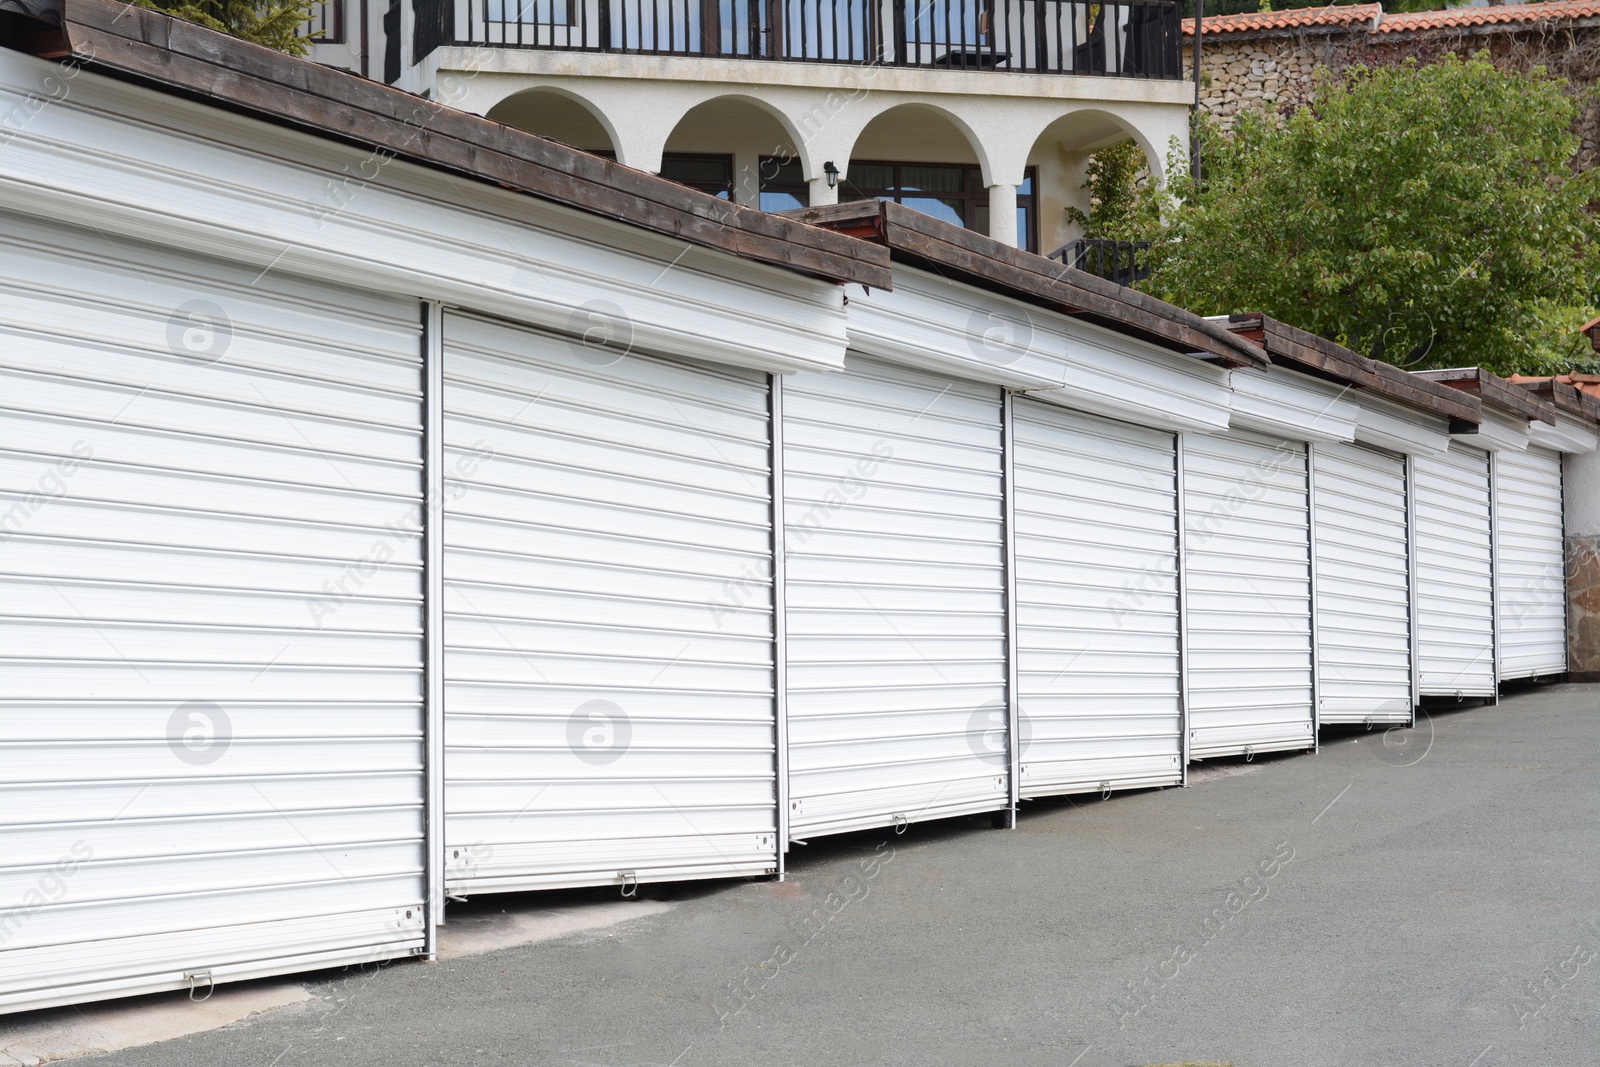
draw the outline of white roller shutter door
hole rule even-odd
[[[1315,745],[1313,707],[1312,576],[1306,446],[1302,444],[1241,431],[1224,436],[1184,435],[1185,566],[1191,757],[1195,758],[1311,747]]]
[[[402,956],[424,947],[424,857],[421,348],[417,305],[8,217],[0,222],[0,404],[6,429],[0,463],[0,602],[5,638],[0,652],[0,1011],[133,994]]]
[[[1557,452],[1533,446],[1525,452],[1503,452],[1495,454],[1495,509],[1497,568],[1496,581],[1501,681],[1566,672],[1566,594],[1561,458]]]
[[[1313,452],[1315,496],[1319,723],[1409,723],[1412,713],[1411,621],[1407,490],[1404,458],[1359,445],[1332,443],[1316,445]]]
[[[791,837],[1007,808],[1005,599],[1001,390],[854,358],[846,374],[800,374],[783,384],[787,584],[788,714]]]
[[[470,892],[766,874],[777,858],[769,387],[763,374],[585,347],[580,340],[449,312],[444,320],[446,491],[445,547],[446,883],[454,892]]]
[[[1178,784],[1183,780],[1176,447],[1175,435],[1082,414],[1017,397],[1012,414],[1020,725],[1020,792],[1024,797]]]
[[[1453,443],[1446,454],[1417,456],[1413,459],[1417,565],[1418,664],[1420,693],[1425,696],[1494,696],[1496,689],[1489,453]]]

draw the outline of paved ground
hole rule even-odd
[[[675,893],[676,906],[606,930],[434,964],[395,964],[372,976],[324,975],[311,1001],[220,1030],[78,1062],[176,1067],[291,1067],[332,1064],[797,1065],[1034,1065],[1102,1067],[1193,1062],[1245,1067],[1578,1065],[1600,1060],[1600,687],[1560,686],[1511,697],[1500,706],[1437,713],[1408,735],[1354,732],[1327,737],[1321,753],[1209,768],[1196,786],[1100,800],[1030,803],[1018,831],[993,831],[982,818],[820,841],[798,851],[792,882],[689,887]],[[471,907],[496,910],[504,901],[483,897]]]

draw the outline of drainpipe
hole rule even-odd
[[[1201,103],[1201,71],[1204,0],[1195,0],[1195,18],[1192,51],[1193,74],[1195,94],[1192,109],[1192,117],[1197,119]],[[1192,121],[1191,128],[1191,170],[1194,181],[1198,183],[1201,178],[1201,149],[1198,137],[1193,134],[1197,126]]]

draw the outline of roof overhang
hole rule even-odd
[[[891,280],[889,256],[884,248],[720,199],[526,132],[310,61],[294,57],[146,9],[110,0],[0,0],[0,46],[137,82],[226,109],[347,143],[678,238],[688,243],[835,282],[887,286]]]
[[[1513,416],[1554,425],[1556,421],[1554,406],[1526,389],[1479,367],[1413,371],[1414,376],[1474,395],[1486,406]]]
[[[895,203],[869,200],[784,212],[788,217],[885,247],[893,261],[915,266],[1038,306],[1082,319],[1182,354],[1198,356],[1228,368],[1269,365],[1266,355],[1259,347],[1221,325],[1150,296],[1014,247]]]
[[[1452,433],[1473,433],[1483,418],[1478,397],[1425,377],[1364,356],[1334,342],[1257,312],[1226,316],[1227,328],[1262,345],[1272,362],[1337,384],[1347,385],[1423,413],[1447,419]]]
[[[1525,390],[1557,411],[1600,425],[1600,400],[1567,383],[1551,378],[1520,380],[1510,384],[1515,388]]]

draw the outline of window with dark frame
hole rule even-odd
[[[983,184],[981,167],[975,164],[928,164],[863,160],[850,162],[848,175],[840,180],[839,195],[840,202],[867,199],[890,200],[983,234],[989,231],[989,191]],[[1036,168],[1029,167],[1017,192],[1017,230],[1021,247],[1036,253],[1039,249],[1036,196]]]
[[[733,192],[733,159],[731,155],[691,153],[664,153],[660,173],[661,177],[710,194],[731,201]]]
[[[798,159],[778,157],[761,157],[759,164],[759,206],[762,211],[775,212],[809,207],[809,183],[804,179],[801,165]]]
[[[989,192],[982,182],[981,167],[975,164],[935,164],[852,161],[849,174],[839,185],[839,201],[878,199],[890,200],[986,235],[989,230]],[[724,199],[732,199],[734,180],[733,156],[696,153],[664,153],[660,176]],[[810,188],[797,158],[760,157],[758,177],[760,209],[775,212],[808,207]],[[1039,252],[1038,218],[1036,204],[1036,168],[1028,167],[1017,193],[1017,230],[1023,249]],[[596,153],[614,158],[611,152]]]
[[[326,45],[344,43],[344,35],[343,0],[320,0],[312,6],[310,16],[297,32],[297,36],[311,39],[313,44]]]

